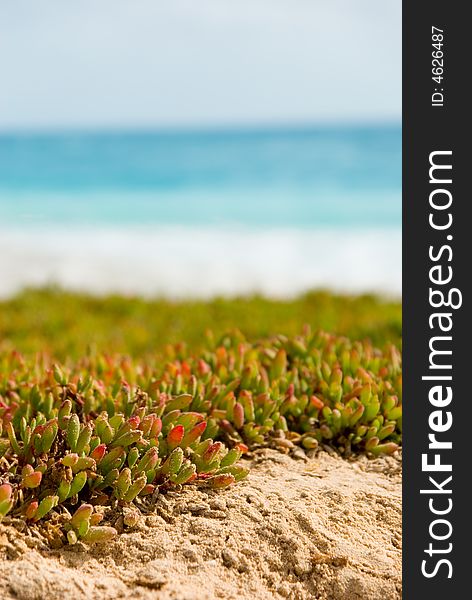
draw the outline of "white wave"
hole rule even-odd
[[[99,294],[113,292],[135,295],[160,296],[175,298],[260,293],[274,297],[290,297],[307,290],[322,287],[343,292],[374,292],[396,296],[401,295],[401,231],[397,229],[370,230],[330,229],[270,229],[266,230],[230,228],[226,229],[158,226],[154,228],[99,228],[0,229],[0,296],[7,297],[27,286],[59,285],[67,289],[93,292]]]

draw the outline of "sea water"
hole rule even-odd
[[[0,134],[0,295],[7,296],[26,286],[54,284],[77,290],[182,297],[262,293],[274,296],[288,296],[319,287],[351,292],[373,291],[396,295],[401,293],[401,130],[399,126],[337,127],[197,131],[16,133]]]

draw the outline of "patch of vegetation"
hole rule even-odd
[[[189,301],[149,300],[111,296],[100,298],[52,289],[28,290],[11,299],[0,302],[0,348],[20,351],[29,355],[39,352],[46,352],[63,362],[80,358],[91,347],[100,352],[116,352],[140,358],[161,352],[167,345],[185,341],[191,351],[202,351],[207,344],[206,333],[210,329],[216,338],[237,327],[251,341],[279,334],[290,336],[298,334],[303,324],[309,324],[313,330],[321,329],[357,340],[370,339],[375,346],[382,346],[387,342],[401,346],[401,306],[399,302],[381,300],[373,296],[343,296],[321,291],[309,293],[293,300],[278,301],[257,297],[234,299],[216,299],[209,301]]]
[[[331,323],[381,340],[399,338],[398,306],[370,298],[350,299],[313,294],[291,303],[274,303],[260,299],[178,304],[111,298],[100,300],[48,291],[27,293],[3,305],[2,329],[9,340],[0,355],[0,517],[18,517],[31,524],[45,523],[43,531],[58,543],[107,541],[117,533],[106,521],[107,510],[145,507],[158,494],[190,482],[221,489],[247,476],[247,469],[239,462],[243,453],[259,445],[272,445],[288,452],[295,445],[314,450],[320,443],[329,444],[345,455],[358,450],[377,455],[395,452],[402,439],[401,355],[396,346],[386,342],[380,351],[369,341],[351,341],[345,337],[304,328],[302,335],[289,334],[309,312],[309,321]],[[14,342],[30,353],[45,346],[54,355],[68,353],[63,365],[53,364],[45,354],[26,357],[6,347]],[[184,320],[177,329],[190,342],[171,345],[165,335],[168,318]],[[239,332],[201,338],[202,329],[211,325],[215,331],[239,321],[248,337]],[[109,353],[82,350],[92,342]],[[129,356],[110,352],[125,348]],[[363,314],[367,304],[372,315]],[[277,335],[261,337],[275,330]]]

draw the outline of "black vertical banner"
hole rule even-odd
[[[430,1],[403,2],[403,344],[404,366],[404,525],[403,566],[404,596],[407,600],[472,597],[469,582],[471,573],[469,544],[472,527],[472,506],[468,490],[472,482],[471,451],[472,432],[470,419],[472,403],[471,385],[466,385],[472,376],[472,355],[469,281],[472,276],[472,223],[470,219],[472,194],[469,189],[472,172],[470,142],[471,108],[467,90],[471,87],[471,47],[466,3]]]

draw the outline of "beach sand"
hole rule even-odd
[[[26,228],[2,227],[0,212],[0,298],[10,297],[28,286],[38,287],[56,284],[65,289],[96,294],[114,293],[151,298],[161,296],[174,299],[228,297],[258,293],[275,298],[292,298],[316,287],[344,293],[372,292],[398,298],[401,294],[401,228],[341,228],[257,228],[230,226],[210,227],[184,226],[98,227],[50,226]],[[323,251],[323,260],[312,258],[319,256],[320,247]]]
[[[141,599],[209,600],[214,599],[266,599],[275,598],[333,600],[391,600],[401,598],[401,458],[393,457],[370,460],[364,457],[348,461],[324,450],[308,460],[300,450],[294,457],[264,448],[253,455],[251,472],[247,480],[223,491],[208,491],[188,485],[179,493],[161,494],[154,513],[142,516],[134,528],[126,527],[117,540],[105,546],[86,547],[81,544],[50,550],[39,539],[20,534],[5,520],[0,527],[0,578],[3,599],[40,600],[92,599],[96,600]],[[122,516],[116,526],[122,528]]]

